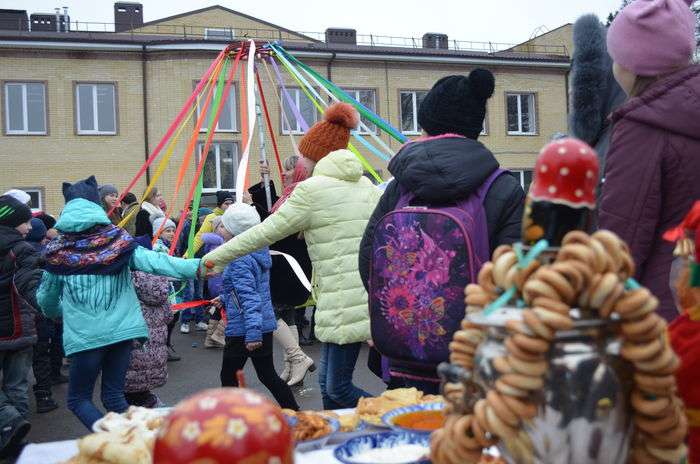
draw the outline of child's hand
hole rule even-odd
[[[222,309],[223,308],[223,304],[220,296],[219,296],[209,301],[211,304],[218,309]]]
[[[246,349],[251,352],[256,350],[262,347],[262,342],[252,342],[250,343],[246,343]]]

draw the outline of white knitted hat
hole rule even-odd
[[[155,234],[159,229],[160,231],[161,226],[165,220],[165,217],[159,217],[153,220],[153,230]],[[163,228],[163,230],[170,228],[176,229],[176,224],[170,219],[168,219]]]
[[[229,206],[224,213],[222,217],[223,226],[234,236],[238,235],[252,227],[260,223],[260,217],[255,207],[242,203],[236,203]]]

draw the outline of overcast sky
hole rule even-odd
[[[552,29],[572,21],[584,13],[594,13],[603,18],[620,5],[621,0],[488,0],[484,1],[462,0],[390,0],[354,0],[343,2],[328,0],[270,0],[266,1],[196,0],[143,0],[145,22],[217,4],[254,16],[296,31],[320,32],[329,27],[347,27],[357,29],[359,34],[368,34],[419,37],[426,32],[448,33],[449,39],[517,43],[527,40],[538,28]],[[3,8],[19,8],[34,12],[53,12],[54,7],[68,5],[71,20],[113,23],[113,2],[104,0],[2,0]]]

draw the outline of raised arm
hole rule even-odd
[[[308,226],[310,219],[310,213],[308,185],[303,183],[298,185],[292,194],[280,208],[261,223],[249,229],[203,257],[203,262],[214,262],[214,272],[221,272],[228,263],[237,258],[274,243],[288,236],[303,230]]]

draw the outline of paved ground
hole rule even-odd
[[[207,350],[203,348],[204,333],[200,332],[183,335],[178,332],[173,334],[174,347],[182,357],[181,361],[169,363],[169,379],[167,384],[156,391],[160,398],[169,406],[193,393],[203,389],[220,386],[219,375],[221,360],[221,350]],[[77,438],[85,434],[86,430],[78,420],[64,407],[67,389],[66,385],[53,387],[54,397],[61,405],[60,409],[44,414],[33,414],[31,418],[32,430],[28,438],[35,443]],[[298,388],[294,389],[297,400],[303,409],[321,409],[321,401],[317,378],[317,372],[307,375],[305,382],[305,391]],[[384,384],[366,368],[367,358],[367,351],[365,347],[360,355],[357,365],[355,376],[355,383],[374,395],[384,390]],[[256,376],[251,362],[247,362],[245,370],[246,379],[250,387],[269,396],[267,389],[261,385]],[[319,343],[305,348],[306,352],[318,363],[320,348]],[[276,344],[275,349],[275,362],[278,372],[282,370],[282,349]],[[99,407],[99,385],[95,393],[96,403]],[[33,402],[29,407],[34,410]]]

